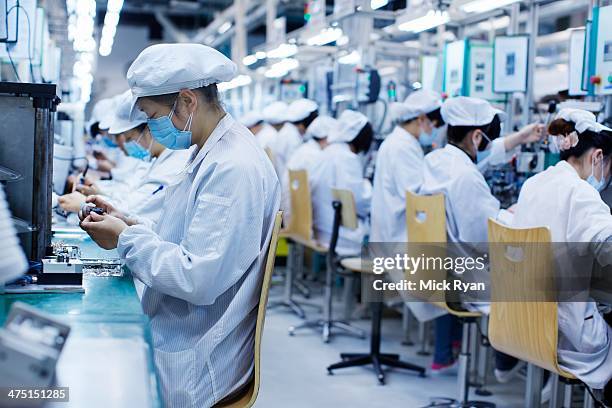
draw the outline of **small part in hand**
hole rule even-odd
[[[93,212],[99,215],[103,215],[105,212],[103,208],[95,207],[94,207],[89,210],[91,212]]]

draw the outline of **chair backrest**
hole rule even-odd
[[[358,221],[356,207],[353,193],[349,190],[341,189],[332,189],[332,194],[334,201],[337,201],[341,203],[341,226],[353,230],[358,228]]]
[[[275,156],[271,148],[269,147],[265,147],[264,150],[270,160],[274,165],[275,163]]]
[[[273,270],[274,266],[279,235],[282,219],[282,212],[279,211],[274,220],[274,224],[265,262],[264,276],[263,277],[260,298],[258,306],[255,333],[254,360],[254,376],[242,395],[228,403],[218,403],[214,408],[247,408],[253,406],[257,398],[260,385],[261,355],[261,345],[265,320],[266,309]]]
[[[546,297],[553,293],[555,283],[553,263],[553,254],[550,231],[545,227],[517,229],[506,227],[489,218],[488,227],[491,294],[492,299],[489,319],[488,334],[491,343],[495,349],[538,366],[567,378],[575,377],[559,368],[557,356],[558,328],[558,302],[546,301]]]
[[[308,175],[306,170],[288,170],[289,182],[290,198],[291,214],[287,231],[300,237],[306,240],[312,240],[312,235],[313,215],[311,194],[308,181]]]
[[[427,196],[423,195],[418,195],[408,191],[406,193],[406,220],[408,236],[408,242],[427,243],[446,243],[447,239],[446,232],[446,220],[444,196],[441,194]]]

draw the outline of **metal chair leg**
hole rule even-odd
[[[429,330],[429,322],[419,322],[419,342],[421,347],[417,354],[417,355],[426,356],[432,355],[428,348],[429,338],[428,334]]]
[[[402,345],[411,346],[415,345],[411,338],[410,333],[410,328],[412,319],[412,315],[410,310],[407,304],[403,302],[402,307],[402,330],[404,334],[404,340],[402,341]]]
[[[559,380],[559,376],[551,373],[551,377],[550,381],[552,381],[551,385],[551,395],[549,404],[549,408],[562,408],[563,394],[564,389],[563,384],[561,384]]]
[[[539,408],[541,404],[541,395],[543,384],[543,369],[532,364],[528,364],[527,371],[525,404],[526,408]]]

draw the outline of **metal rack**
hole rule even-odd
[[[19,233],[20,242],[28,259],[35,260],[43,258],[47,247],[51,242],[51,199],[54,113],[60,101],[56,94],[56,84],[39,84],[0,82],[0,166],[0,182],[6,183],[5,189],[9,206]]]

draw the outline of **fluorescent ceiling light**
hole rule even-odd
[[[220,26],[219,26],[218,30],[217,30],[219,34],[223,34],[229,30],[232,26],[232,23],[228,21],[226,21]]]
[[[249,66],[255,64],[258,60],[258,58],[254,55],[248,55],[244,57],[242,61],[245,66]]]
[[[343,35],[337,40],[336,41],[336,45],[341,46],[343,46],[349,43],[349,39],[348,36],[344,35]]]
[[[461,6],[461,10],[467,13],[479,13],[488,11],[515,3],[520,0],[474,0]]]
[[[259,60],[266,58],[266,52],[262,51],[259,51],[255,53],[255,57]]]
[[[488,31],[493,29],[496,30],[504,28],[508,26],[511,19],[507,16],[503,16],[492,21],[485,21],[478,23],[477,27],[482,30],[484,31]]]
[[[431,29],[441,25],[445,24],[450,21],[450,17],[447,11],[434,10],[430,10],[426,15],[399,24],[398,29],[402,31],[417,33]]]
[[[388,4],[388,0],[371,0],[370,3],[370,5],[371,9],[375,10],[385,6]]]
[[[361,55],[355,50],[350,53],[341,57],[338,58],[338,63],[341,64],[352,65],[356,65],[360,63],[361,61]]]
[[[325,28],[315,35],[307,39],[306,43],[310,46],[320,46],[328,44],[338,40],[343,35],[343,31],[339,28]]]
[[[287,58],[292,56],[296,54],[299,48],[295,45],[283,43],[278,46],[278,47],[267,52],[267,58]]]
[[[265,72],[265,76],[269,78],[275,78],[282,77],[288,74],[288,72],[299,67],[299,60],[292,58],[286,58],[270,66],[270,68]]]

